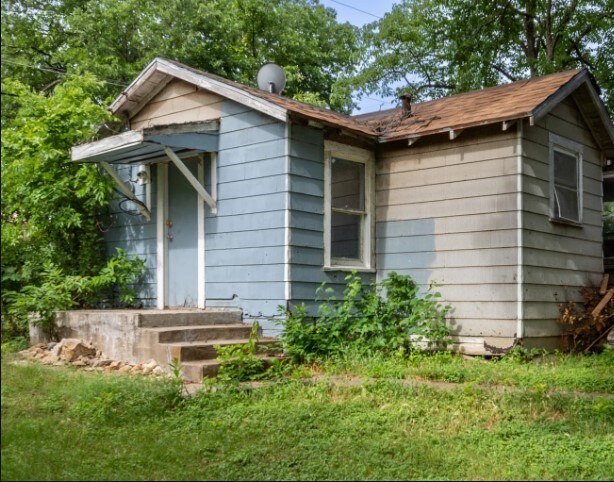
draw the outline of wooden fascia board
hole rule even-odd
[[[536,123],[545,116],[568,96],[574,92],[579,86],[586,82],[590,83],[588,78],[588,74],[584,70],[580,72],[539,105],[530,112],[529,117],[533,119],[533,122]]]
[[[483,121],[458,125],[452,127],[448,127],[404,135],[394,136],[390,136],[382,135],[378,137],[379,143],[385,143],[398,141],[402,141],[421,138],[438,134],[449,134],[452,130],[460,134],[460,132],[466,129],[500,123],[506,121],[509,125],[512,121],[516,121],[530,116],[529,112],[526,113],[518,114],[512,117],[509,116],[491,119]]]
[[[611,155],[614,150],[614,126],[602,101],[590,82],[587,82],[587,91],[593,107],[597,113],[604,127],[605,135],[609,141],[609,146],[603,143],[603,135],[599,135],[599,133],[595,132],[595,124],[589,117],[586,111],[585,104],[580,101],[575,94],[572,98],[586,124],[591,131],[598,145],[607,155]]]
[[[299,124],[304,123],[309,126],[314,128],[329,129],[336,129],[341,134],[373,144],[377,143],[378,138],[377,135],[368,133],[358,129],[352,129],[348,127],[340,125],[331,121],[326,120],[315,117],[312,117],[306,114],[291,111],[289,114],[290,121]],[[314,125],[314,122],[320,125],[318,126]]]
[[[98,162],[98,159],[93,158],[143,144],[157,144],[163,146],[177,147],[193,149],[202,149],[195,145],[194,138],[189,142],[181,143],[181,139],[177,142],[173,142],[173,136],[184,136],[196,135],[207,141],[210,145],[207,151],[217,151],[217,122],[207,122],[153,127],[135,131],[129,131],[97,141],[71,148],[71,161]]]
[[[188,70],[164,61],[160,59],[157,65],[157,70],[164,73],[193,84],[201,88],[227,98],[277,119],[283,122],[287,122],[288,115],[287,110],[276,105],[254,96],[240,89],[202,75],[197,74]]]
[[[152,74],[156,71],[157,65],[160,59],[156,58],[139,74],[113,102],[108,109],[111,113],[116,114],[121,108],[126,101],[128,101],[131,93],[139,89]]]
[[[168,135],[188,133],[213,133],[219,131],[220,121],[217,119],[199,122],[189,122],[181,124],[173,124],[147,127],[142,129],[145,135]]]
[[[152,88],[145,94],[143,98],[139,99],[135,109],[129,111],[128,118],[131,119],[141,111],[148,103],[168,85],[171,81],[172,77],[167,75],[165,79],[158,83],[156,87]]]
[[[144,139],[144,135],[142,131],[128,131],[123,133],[100,140],[77,146],[70,149],[72,161],[83,161],[91,158],[95,156],[136,145],[143,143]]]
[[[130,110],[128,117],[131,117],[141,109],[171,80],[175,78],[188,82],[198,87],[217,94],[271,116],[287,123],[287,110],[274,104],[254,96],[240,89],[175,65],[162,59],[156,57],[111,105],[109,109],[114,115],[120,112],[125,103],[131,101],[131,94],[144,87],[149,78],[157,72],[165,74],[169,77],[160,90],[153,89],[145,94],[134,109]]]

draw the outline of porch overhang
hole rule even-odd
[[[77,162],[95,162],[111,164],[135,164],[152,163],[169,160],[165,149],[169,148],[180,154],[182,151],[213,152],[218,151],[218,141],[219,121],[215,121],[159,126],[128,131],[96,141],[76,146],[71,149],[71,160]]]

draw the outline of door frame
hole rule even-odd
[[[157,278],[157,300],[156,305],[157,309],[164,309],[168,307],[169,292],[168,231],[169,196],[168,175],[169,162],[159,162],[157,166],[157,196],[156,219],[156,238],[157,252],[156,256]],[[206,305],[205,280],[206,253],[205,248],[205,201],[197,194],[197,308],[204,309]],[[180,157],[198,159],[197,180],[204,187],[205,159],[204,153],[190,153]],[[217,196],[216,159],[216,153],[211,152],[211,189],[214,200]]]

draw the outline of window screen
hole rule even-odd
[[[578,157],[572,154],[555,149],[553,153],[554,173],[554,217],[557,218],[579,222],[580,218],[579,206],[578,171]]]

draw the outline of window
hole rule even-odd
[[[582,145],[554,134],[550,134],[550,209],[550,216],[552,221],[575,223],[581,223],[582,219]]]
[[[373,178],[373,154],[366,150],[327,141],[326,150],[325,183],[325,268],[348,269],[364,268],[368,269],[372,268],[373,224],[372,202]]]

